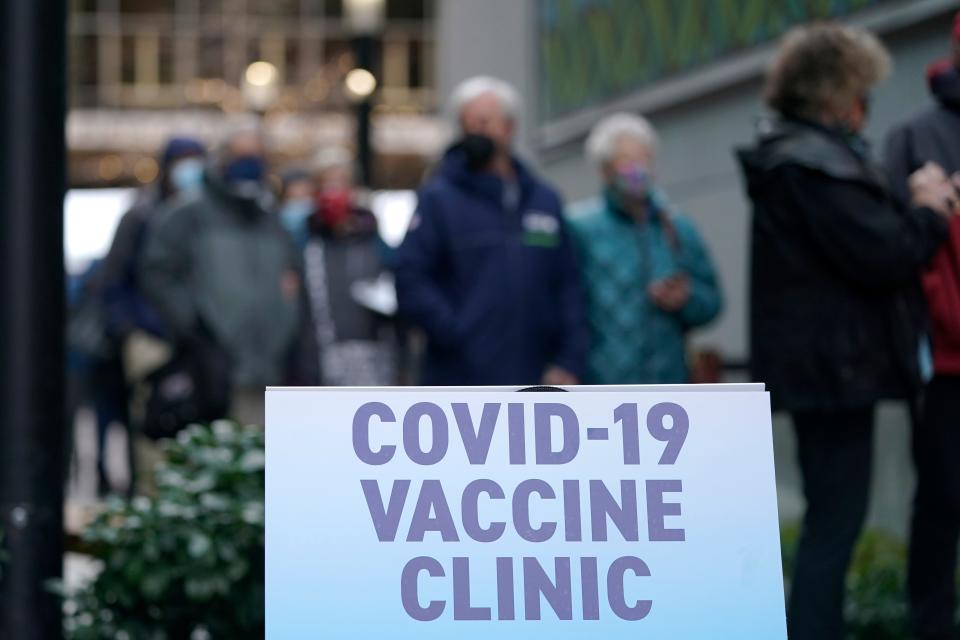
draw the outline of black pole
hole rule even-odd
[[[62,637],[59,604],[44,583],[61,575],[63,546],[64,374],[64,287],[62,210],[65,184],[65,97],[66,3],[62,0],[0,0],[0,61],[0,196],[0,441],[0,526],[8,559],[0,581],[0,638],[12,640],[54,639]]]
[[[372,103],[368,97],[356,105],[356,131],[357,165],[358,171],[357,180],[360,185],[367,187],[372,187],[374,179],[372,165],[371,134],[371,121]]]
[[[366,97],[355,106],[356,118],[356,139],[358,178],[359,184],[368,187],[372,187],[375,179],[372,160],[371,119],[375,92],[370,96]],[[361,35],[353,38],[353,48],[357,67],[370,71],[379,80],[378,69],[376,63],[376,41],[372,35]]]

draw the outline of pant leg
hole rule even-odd
[[[960,376],[936,376],[928,386],[920,423],[913,434],[913,452],[917,473],[917,484],[912,517],[909,556],[908,585],[911,608],[911,620],[914,636],[918,640],[954,640],[959,637],[955,629],[957,548],[960,531]]]
[[[846,572],[867,512],[872,461],[873,429],[873,407],[851,410],[831,410],[796,412],[793,416],[805,497],[807,505],[797,550],[788,614],[789,636],[791,640],[842,640],[845,636],[843,617],[843,604]]]

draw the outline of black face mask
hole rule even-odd
[[[481,134],[465,134],[456,145],[462,150],[465,156],[467,168],[473,171],[479,171],[487,167],[495,154],[496,149],[496,145],[491,137]]]

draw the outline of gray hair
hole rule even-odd
[[[245,136],[253,136],[259,138],[261,144],[266,152],[267,140],[264,130],[259,120],[254,117],[244,114],[228,120],[219,140],[210,155],[209,161],[215,166],[222,166],[230,159],[230,149],[236,139]]]
[[[599,167],[607,163],[614,155],[618,141],[624,137],[633,138],[649,150],[651,154],[655,154],[658,144],[656,132],[648,120],[641,116],[623,112],[608,116],[596,124],[592,129],[585,143],[585,152],[590,161]]]
[[[450,118],[459,126],[460,115],[464,107],[473,100],[485,94],[492,94],[497,98],[505,116],[514,122],[519,120],[522,107],[522,102],[519,92],[510,84],[497,78],[489,76],[474,76],[460,83],[453,91],[449,100],[448,109]]]
[[[768,105],[782,114],[797,116],[820,120],[825,116],[838,117],[874,86],[888,75],[891,66],[889,53],[881,42],[868,31],[835,23],[818,23],[794,28],[786,34],[767,72],[764,93]]]

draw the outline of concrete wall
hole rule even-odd
[[[533,0],[437,0],[437,66],[438,94],[442,101],[460,81],[475,75],[493,75],[514,85],[523,95],[525,116],[520,123],[518,146],[521,155],[531,158],[532,148],[529,143],[535,124],[532,119],[536,104],[536,96],[533,92],[537,85],[533,55],[534,13]]]

